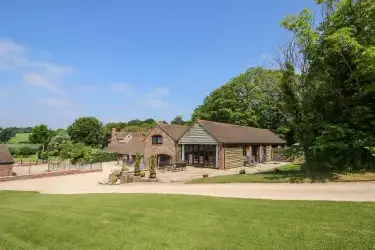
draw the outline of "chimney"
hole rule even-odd
[[[112,128],[111,140],[112,142],[116,141],[116,128]]]

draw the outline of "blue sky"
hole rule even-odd
[[[260,1],[238,0],[151,0],[127,1],[123,0],[37,1],[6,0],[1,3],[0,17],[0,126],[31,126],[42,122],[54,128],[67,126],[78,116],[96,116],[104,122],[150,118],[169,121],[180,113],[187,120],[195,107],[201,103],[206,95],[230,79],[254,65],[272,67],[272,59],[288,34],[278,25],[283,16],[301,11],[305,7],[317,9],[313,0],[266,0]]]

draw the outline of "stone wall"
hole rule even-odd
[[[266,151],[267,159],[266,157],[267,162],[271,161],[272,159],[272,147],[271,145],[267,145],[266,147]]]
[[[0,177],[11,176],[12,176],[13,170],[13,166],[8,164],[4,164],[6,165],[0,165]]]
[[[156,158],[156,156],[161,154],[168,155],[171,157],[171,162],[176,161],[177,155],[177,144],[166,132],[157,125],[153,128],[145,139],[144,158],[145,166],[148,167],[150,160],[150,159],[153,154]],[[152,136],[154,135],[158,135],[162,136],[162,144],[152,144]]]
[[[86,170],[68,170],[62,171],[46,172],[38,174],[27,175],[17,176],[10,176],[0,177],[0,182],[2,182],[18,180],[32,179],[48,177],[60,176],[69,175],[80,174],[97,172],[101,172],[104,170],[100,169],[88,169]]]

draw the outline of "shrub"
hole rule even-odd
[[[208,174],[203,174],[203,178],[208,178]]]
[[[117,159],[117,153],[103,152],[98,152],[91,155],[91,163],[106,162],[112,161],[116,161]]]
[[[141,157],[140,153],[137,153],[136,156],[134,168],[135,173],[136,172],[140,171],[140,167]]]
[[[281,170],[277,168],[272,171],[275,173],[280,173],[281,171]]]
[[[141,171],[140,175],[141,177],[145,177],[146,175],[147,174],[143,171]]]
[[[155,157],[156,156],[152,155],[150,161],[150,173],[155,173]]]
[[[17,148],[9,147],[9,149],[8,147],[9,151],[13,157],[14,156],[18,154],[17,153],[18,149]]]
[[[48,160],[48,155],[49,157],[48,152],[43,151],[39,151],[38,154],[38,158],[42,160]]]
[[[245,169],[241,169],[239,172],[239,174],[246,174],[246,170]]]
[[[17,149],[15,155],[22,156],[29,156],[34,155],[36,154],[38,150],[36,149],[31,148],[27,147],[22,147]]]
[[[273,150],[273,154],[275,155],[279,155],[279,160],[283,161],[287,161],[303,157],[303,152],[300,148],[299,146],[290,146],[292,147],[284,148],[274,148]]]

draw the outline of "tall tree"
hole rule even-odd
[[[32,132],[29,138],[30,143],[41,144],[42,144],[43,150],[43,152],[45,148],[49,142],[53,135],[53,130],[49,129],[46,124],[42,124],[40,125],[36,125],[36,126],[32,128]]]
[[[58,155],[62,149],[64,145],[71,142],[70,138],[66,131],[60,130],[60,131],[55,133],[57,134],[53,136],[50,141],[48,145],[48,149],[49,151],[53,151],[54,155]]]
[[[77,119],[76,119],[73,124],[70,125],[67,130],[72,142],[77,143],[82,143],[88,146],[100,146],[103,140],[103,133],[102,128],[103,126],[101,121],[94,117],[82,117]]]
[[[0,143],[7,143],[10,139],[16,135],[16,133],[14,129],[15,128],[5,128],[1,130],[0,131]]]
[[[195,109],[192,116],[192,120],[201,119],[258,127],[263,128],[267,128],[275,132],[285,136],[290,132],[286,118],[281,105],[281,94],[280,83],[282,75],[281,71],[272,70],[268,70],[261,68],[249,68],[246,72],[239,75],[230,80],[230,81],[214,91],[204,99],[203,103]],[[294,140],[290,138],[291,144]]]
[[[176,125],[185,125],[189,123],[188,121],[184,121],[181,115],[177,115],[170,123]]]
[[[375,145],[375,37],[375,2],[371,0],[345,0],[341,1],[327,0],[316,1],[323,5],[324,20],[315,29],[312,23],[313,17],[309,11],[305,10],[298,15],[287,16],[281,24],[293,33],[295,38],[284,50],[283,70],[284,68],[283,99],[286,104],[285,109],[296,130],[297,138],[304,149],[307,167],[314,172],[317,168],[358,169],[374,165],[374,159],[368,149]],[[297,66],[300,70],[299,75],[293,71]]]

